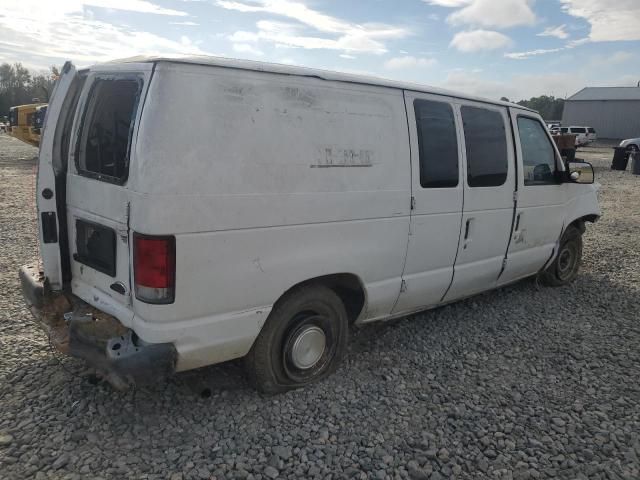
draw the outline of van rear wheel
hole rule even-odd
[[[583,245],[581,231],[574,226],[569,226],[563,235],[561,240],[558,254],[553,262],[540,276],[542,283],[548,286],[561,286],[571,283],[577,276],[581,263]]]
[[[266,393],[277,393],[300,387],[320,380],[331,374],[338,366],[346,349],[348,334],[348,322],[347,313],[342,301],[334,291],[323,285],[311,285],[298,288],[288,294],[276,303],[265,324],[245,360],[249,381],[260,391]]]

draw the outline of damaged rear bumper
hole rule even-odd
[[[170,343],[153,344],[147,343],[138,338],[134,331],[124,326],[115,318],[91,306],[74,295],[62,292],[50,292],[43,275],[36,266],[23,266],[19,272],[23,295],[28,307],[39,325],[46,333],[52,346],[64,354],[83,359],[117,389],[124,389],[135,384],[151,383],[174,374],[177,356],[175,346]]]

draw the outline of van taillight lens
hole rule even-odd
[[[175,236],[152,236],[133,233],[134,244],[133,248],[134,264],[134,274],[135,294],[137,299],[147,303],[160,304],[174,303],[175,295]]]

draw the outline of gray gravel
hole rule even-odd
[[[19,292],[16,269],[36,256],[33,175],[36,150],[0,134],[0,239],[2,248],[0,302],[0,477],[10,479],[139,478],[160,479],[257,478],[341,478],[408,479],[485,478],[512,479],[565,478],[640,479],[640,231],[640,177],[609,170],[610,148],[585,148],[577,155],[595,163],[605,218],[587,230],[584,267],[575,284],[557,289],[541,288],[532,280],[430,312],[386,324],[373,325],[353,331],[347,360],[337,374],[321,384],[276,397],[261,397],[245,384],[238,361],[179,375],[167,383],[121,394],[81,376],[82,364],[72,359],[60,359],[51,354],[45,338],[32,324]]]

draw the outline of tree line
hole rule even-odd
[[[12,106],[39,102],[48,103],[55,81],[59,74],[58,69],[54,66],[50,67],[50,71],[46,73],[36,73],[30,71],[20,63],[9,64],[3,62],[0,66],[0,118],[9,115],[9,110]]]
[[[517,104],[534,110],[538,111],[545,120],[561,120],[564,106],[564,99],[551,96],[543,95],[538,97],[533,97],[528,100],[522,100],[517,102]],[[502,97],[501,100],[505,101],[509,101],[507,97]]]

